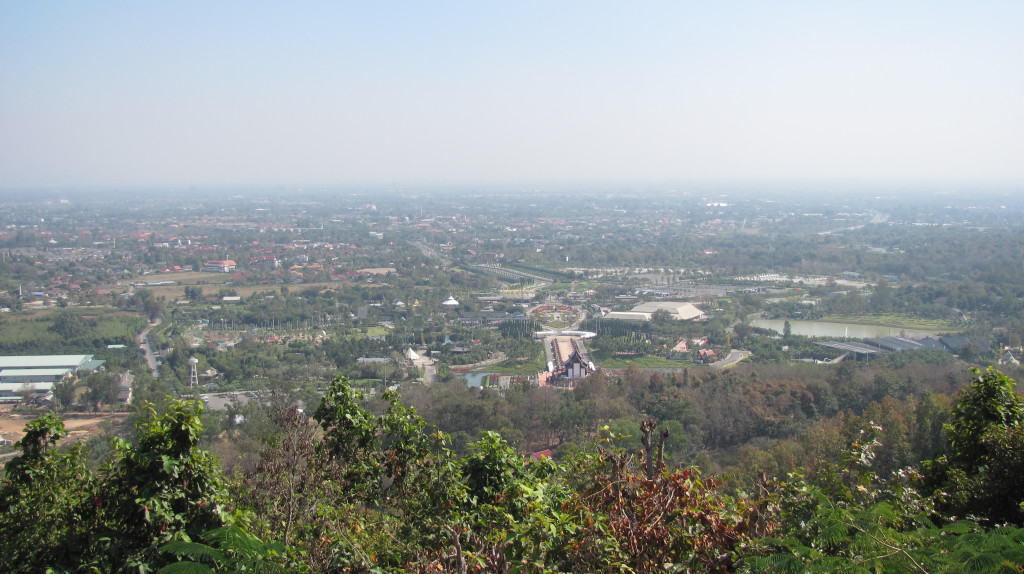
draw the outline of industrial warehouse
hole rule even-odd
[[[28,355],[26,356],[0,356],[0,402],[19,402],[27,397],[49,399],[52,395],[54,385],[97,370],[105,363],[101,360],[95,360],[92,355]]]

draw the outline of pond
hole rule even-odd
[[[847,323],[801,320],[789,320],[792,334],[797,335],[815,337],[850,338],[872,338],[894,336],[903,336],[913,338],[921,338],[948,331],[936,331],[924,329],[900,328],[877,325],[870,325]],[[781,334],[784,328],[785,319],[758,319],[750,321],[750,326],[773,330]]]
[[[466,379],[466,383],[468,387],[478,388],[482,386],[487,379],[492,376],[496,377],[500,374],[485,372],[471,372],[462,374],[462,377]]]

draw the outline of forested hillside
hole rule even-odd
[[[89,453],[83,444],[64,444],[65,428],[57,415],[46,415],[29,424],[18,455],[7,464],[0,490],[0,562],[8,572],[997,572],[1024,569],[1024,401],[1015,393],[1013,380],[991,369],[972,373],[952,400],[942,401],[953,382],[939,372],[931,383],[891,380],[879,372],[870,385],[887,387],[879,401],[865,392],[861,409],[830,412],[814,387],[761,382],[751,373],[743,385],[752,402],[745,405],[730,389],[737,380],[666,381],[657,376],[591,380],[552,414],[565,419],[574,402],[595,401],[583,410],[600,413],[610,386],[623,396],[621,417],[567,437],[557,459],[524,456],[496,432],[485,432],[456,452],[451,438],[391,392],[370,403],[342,377],[334,379],[312,417],[284,403],[264,406],[273,429],[253,454],[253,463],[226,476],[211,453],[203,448],[202,404],[170,399],[141,411],[132,440],[116,439],[108,453]],[[722,447],[792,421],[813,409],[824,415],[774,446],[742,453],[748,472],[718,475],[688,464],[686,443],[695,440]],[[728,409],[754,412],[752,424],[725,428],[657,412],[656,404],[678,414],[695,392],[716,409],[699,418],[729,421]],[[841,386],[856,388],[859,375],[838,369],[834,377],[853,377]],[[774,413],[774,421],[757,418],[757,404]],[[578,430],[600,420],[573,420]]]

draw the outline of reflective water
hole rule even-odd
[[[493,375],[497,375],[496,373],[482,372],[463,373],[462,376],[466,381],[467,387],[481,387],[486,378]]]
[[[922,338],[931,335],[935,335],[939,332],[916,329],[904,329],[878,325],[870,325],[801,320],[790,320],[791,332],[795,335],[818,337],[849,338],[869,338],[893,336],[903,336],[913,338]],[[784,328],[785,319],[756,319],[749,322],[751,326],[773,330],[781,334]]]

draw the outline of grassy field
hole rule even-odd
[[[386,336],[389,332],[388,328],[376,326],[365,327],[365,333],[363,328],[356,328],[347,330],[343,333],[339,332],[338,335],[342,335],[346,337],[350,337],[356,339],[360,339],[371,336]]]
[[[668,359],[652,355],[644,355],[644,356],[633,358],[610,358],[598,360],[595,357],[595,362],[599,368],[614,370],[626,369],[631,366],[635,366],[641,368],[681,368],[693,366],[692,363]]]
[[[574,282],[560,279],[547,286],[546,290],[557,291],[568,291],[574,289],[578,292],[596,288],[599,284],[595,282],[587,280],[579,280]]]
[[[49,353],[74,347],[86,350],[98,350],[108,344],[133,344],[133,336],[145,325],[145,320],[137,314],[118,310],[112,307],[89,307],[62,309],[55,309],[24,314],[5,314],[0,317],[0,351],[8,353],[25,353],[30,351],[39,354]],[[57,316],[66,311],[82,317],[84,326],[82,332],[72,340],[67,340],[61,335],[51,329]]]
[[[541,351],[528,361],[517,361],[513,358],[497,364],[488,366],[479,369],[485,372],[491,372],[499,374],[528,376],[537,374],[537,373],[546,369],[544,352]]]
[[[563,321],[540,321],[544,327],[555,329],[563,329],[567,328],[573,324],[571,322]]]
[[[172,300],[183,297],[185,286],[203,286],[206,293],[213,293],[220,289],[230,278],[230,274],[203,272],[181,272],[177,273],[160,273],[134,276],[128,282],[151,282],[174,281],[178,284],[142,288],[152,292],[156,296]]]
[[[891,328],[934,331],[939,332],[947,332],[955,328],[951,321],[940,319],[929,319],[893,314],[881,314],[877,315],[831,315],[819,320],[827,322],[845,323],[867,325],[878,325]]]

